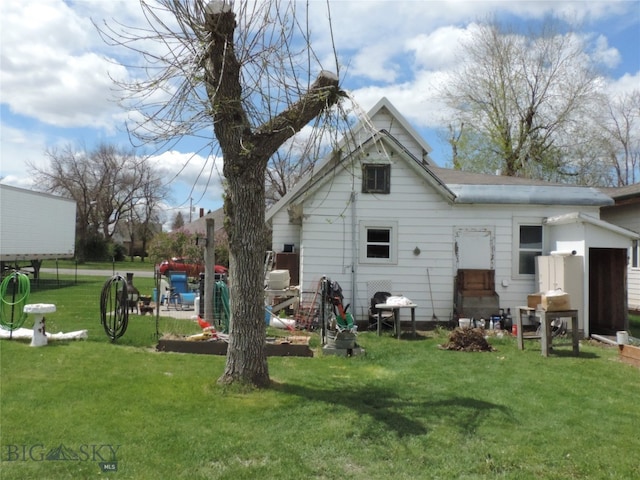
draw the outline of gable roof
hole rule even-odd
[[[361,121],[353,130],[353,137],[360,135],[375,124],[376,115],[389,113],[419,147],[425,152],[419,159],[385,128],[372,133],[353,150],[342,152],[349,146],[346,139],[341,140],[333,153],[318,163],[318,167],[304,177],[282,198],[267,211],[266,218],[267,222],[281,209],[306,194],[311,194],[313,187],[317,188],[330,178],[330,174],[346,161],[351,161],[353,155],[357,150],[362,150],[374,142],[382,142],[400,153],[401,157],[449,202],[463,204],[526,204],[586,206],[607,206],[615,203],[610,196],[595,188],[551,183],[533,179],[474,173],[436,167],[428,156],[432,149],[428,144],[384,96],[371,110],[366,117],[372,120],[368,122]]]
[[[200,217],[193,221],[184,225],[181,230],[194,234],[197,233],[204,234],[207,232],[206,225],[206,219],[210,218],[214,220],[214,231],[217,232],[222,229],[224,229],[224,212],[223,208],[219,208],[218,210],[212,211],[201,217]]]

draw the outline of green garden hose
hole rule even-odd
[[[24,306],[27,304],[30,293],[30,281],[28,275],[15,271],[4,279],[0,285],[0,327],[6,330],[13,331],[21,327],[28,316],[24,311]]]

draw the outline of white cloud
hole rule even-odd
[[[80,17],[63,1],[27,2],[18,2],[10,0],[2,8],[2,67],[0,78],[2,84],[3,102],[9,106],[12,112],[58,127],[72,127],[83,126],[113,128],[114,116],[120,110],[112,100],[110,75],[120,78],[127,74],[124,68],[113,64],[105,57],[88,49],[95,41],[96,33],[89,19]]]
[[[627,94],[640,89],[640,71],[636,71],[635,73],[628,73],[617,79],[611,79],[606,88],[607,92],[614,96],[622,96],[623,94]]]
[[[414,53],[416,66],[429,70],[438,70],[451,68],[455,63],[461,40],[468,36],[468,30],[453,26],[446,26],[437,29],[427,34],[422,33],[408,40],[406,44],[406,49]]]
[[[161,176],[174,192],[175,199],[171,199],[178,204],[188,204],[191,198],[198,204],[207,205],[220,205],[222,197],[222,158],[204,157],[195,153],[184,153],[175,150],[171,150],[160,154],[151,156],[149,160]]]
[[[595,40],[594,45],[593,59],[597,62],[608,68],[613,68],[619,65],[621,58],[619,51],[615,48],[609,46],[607,38],[600,34]]]

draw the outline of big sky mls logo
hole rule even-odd
[[[81,444],[77,446],[70,447],[61,443],[57,446],[48,448],[44,444],[22,445],[17,445],[11,444],[3,446],[3,461],[11,462],[28,461],[40,462],[41,461],[68,461],[97,462],[103,472],[112,472],[117,471],[117,455],[120,445],[102,444]]]

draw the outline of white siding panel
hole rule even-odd
[[[287,243],[299,243],[301,255],[301,279],[303,291],[314,291],[323,274],[341,284],[346,302],[352,305],[352,311],[357,320],[366,320],[369,304],[368,283],[377,280],[390,280],[393,293],[403,294],[418,304],[416,315],[419,321],[430,321],[434,313],[439,320],[448,320],[452,314],[456,268],[454,241],[456,230],[462,228],[488,228],[493,234],[494,263],[496,274],[496,290],[503,308],[511,308],[513,315],[516,307],[526,303],[527,295],[535,291],[535,276],[512,276],[514,218],[524,217],[539,219],[579,210],[597,217],[599,209],[590,207],[579,209],[568,207],[516,205],[451,205],[396,154],[391,155],[391,194],[361,194],[362,171],[358,160],[354,168],[348,167],[316,190],[304,203],[302,234],[298,242],[293,240],[294,228],[288,225],[288,216],[279,214],[274,219],[274,247]],[[357,260],[360,245],[359,232],[360,221],[396,222],[398,230],[397,265],[360,264]],[[376,126],[383,128],[385,119],[376,119]],[[413,253],[417,246],[419,254]]]
[[[294,244],[297,250],[300,246],[300,227],[301,226],[289,223],[289,216],[286,209],[283,209],[275,215],[272,220],[272,229],[273,229],[271,249],[276,252],[280,252],[283,251],[284,244]]]

